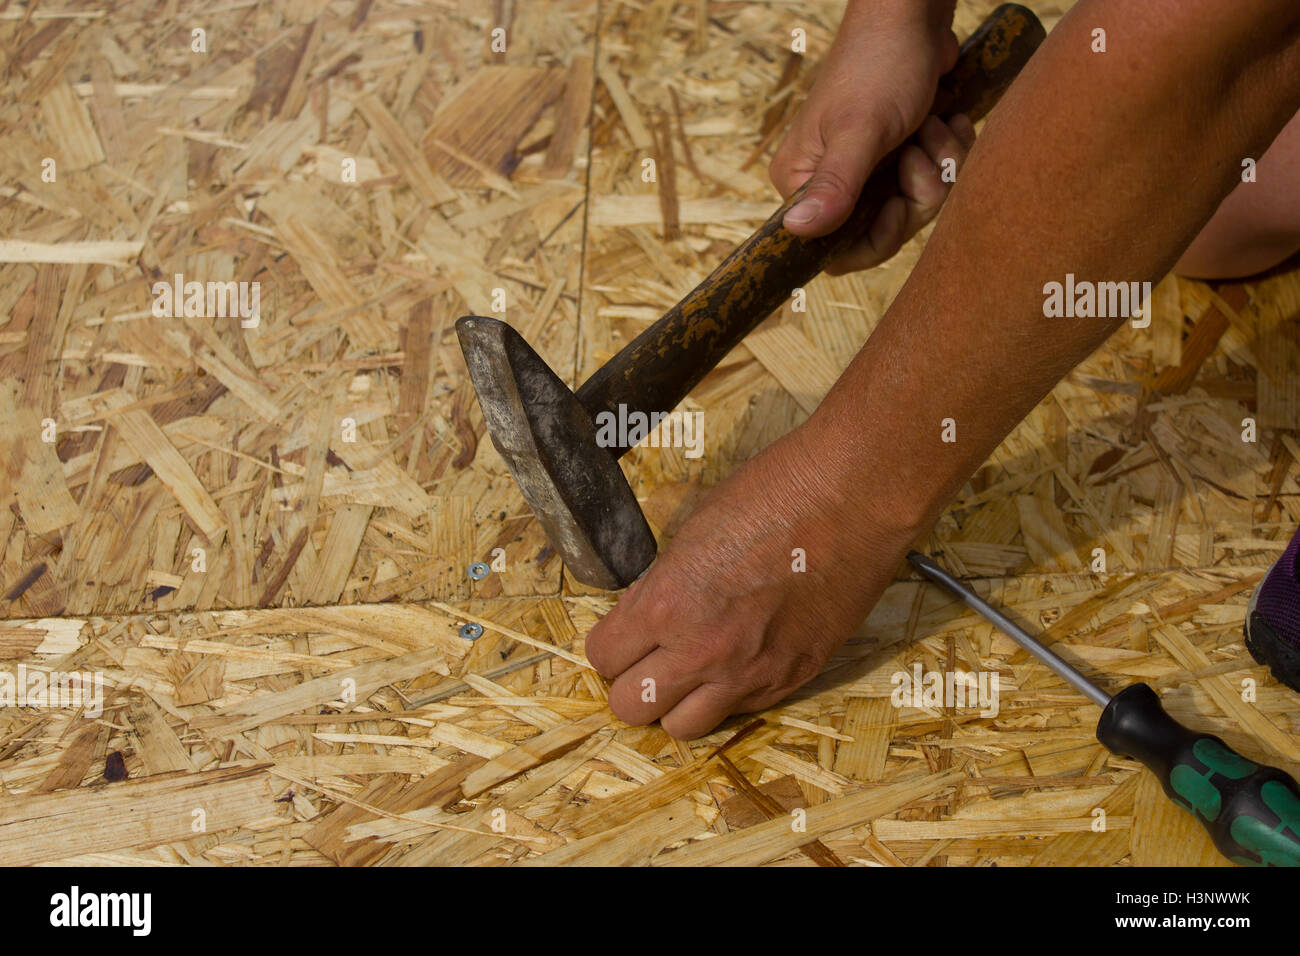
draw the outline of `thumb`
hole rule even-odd
[[[879,144],[876,137],[864,134],[862,130],[850,131],[839,128],[827,142],[825,152],[812,173],[796,195],[796,201],[783,217],[783,225],[789,231],[803,237],[816,237],[828,234],[844,223],[854,206],[869,173],[879,159]]]

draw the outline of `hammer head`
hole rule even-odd
[[[490,436],[556,550],[579,581],[608,590],[626,587],[652,562],[656,552],[655,539],[612,450],[598,446],[593,416],[580,404],[575,395],[511,326],[492,318],[469,315],[457,320],[456,331]]]

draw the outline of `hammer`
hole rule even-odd
[[[557,552],[580,582],[610,591],[628,586],[649,566],[656,554],[656,540],[617,461],[635,441],[598,442],[596,421],[606,413],[631,422],[635,412],[655,423],[678,404],[724,356],[778,306],[866,232],[887,200],[897,193],[899,147],[882,160],[868,178],[847,221],[831,235],[802,239],[783,228],[784,214],[802,197],[802,188],[680,302],[601,367],[574,393],[509,324],[489,317],[466,315],[457,320],[456,331],[490,436]],[[941,80],[930,112],[946,118],[963,112],[976,122],[992,108],[1046,35],[1032,11],[1016,3],[999,5],[962,46],[955,68]]]

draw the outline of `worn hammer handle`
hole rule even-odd
[[[870,175],[850,216],[837,231],[819,238],[801,238],[783,228],[784,213],[801,197],[802,188],[693,291],[598,370],[577,392],[578,401],[594,416],[606,410],[617,414],[619,405],[648,414],[671,411],[754,327],[864,234],[877,217],[884,203],[898,192],[898,162],[901,146],[882,160]],[[1000,5],[962,46],[955,68],[941,80],[930,112],[946,118],[962,112],[975,122],[991,109],[1039,45],[1046,33],[1032,11],[1016,3]],[[613,448],[616,457],[627,448]]]

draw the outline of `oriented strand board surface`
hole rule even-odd
[[[460,313],[504,314],[566,379],[577,383],[698,281],[775,206],[765,167],[834,32],[839,2],[735,3],[718,0],[237,4],[213,15],[197,52],[189,14],[128,0],[107,13],[6,18],[0,222],[0,672],[38,688],[51,672],[91,674],[101,693],[54,706],[0,706],[0,863],[299,865],[445,864],[1112,865],[1213,862],[1201,831],[1168,808],[1135,763],[1108,756],[1092,738],[1097,712],[1010,642],[905,572],[822,676],[785,704],[688,744],[616,721],[582,652],[584,634],[618,599],[568,582],[486,436],[451,327]],[[1151,329],[1125,329],[1051,393],[965,488],[925,545],[1107,681],[1151,681],[1176,717],[1294,770],[1300,762],[1294,696],[1248,658],[1239,631],[1251,590],[1300,521],[1296,330],[1300,281],[1295,273],[1222,287],[1170,279],[1158,289]],[[881,270],[809,284],[806,311],[782,310],[686,400],[707,422],[703,457],[645,447],[627,456],[628,474],[656,530],[669,537],[703,490],[805,417],[873,327],[919,255],[924,235]],[[996,671],[999,709],[891,702],[898,672]],[[238,303],[241,283],[258,283],[258,314],[211,314],[208,283]],[[993,2],[962,0],[956,26],[965,35]],[[182,284],[175,314],[156,315],[157,288]],[[1069,3],[1033,3],[1050,26]],[[807,56],[789,52],[793,28],[807,31]],[[187,316],[185,282],[206,284]],[[466,573],[474,560],[495,565],[482,580]],[[1242,442],[1244,418],[1256,419],[1257,442]]]

